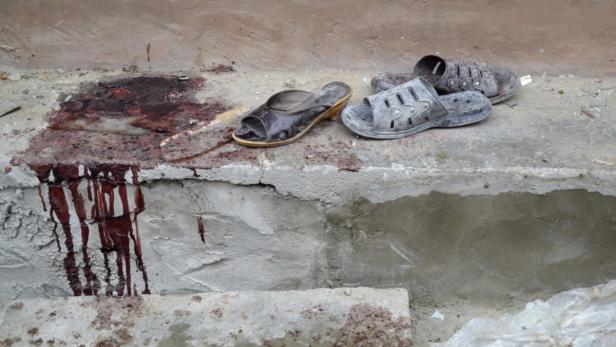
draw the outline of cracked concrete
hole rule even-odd
[[[297,290],[323,287],[368,286],[379,288],[404,287],[416,305],[418,342],[446,338],[467,320],[477,314],[492,315],[520,307],[524,303],[562,290],[601,283],[607,278],[616,278],[613,259],[616,198],[583,191],[561,191],[544,194],[512,193],[463,197],[439,193],[404,198],[377,204],[366,201],[340,206],[282,196],[269,187],[244,187],[227,183],[186,180],[177,182],[159,181],[140,185],[147,202],[145,211],[139,214],[140,243],[152,293],[185,294],[206,291],[251,290]],[[22,200],[15,199],[12,190],[2,190],[3,211],[11,210],[10,217],[3,215],[1,277],[11,279],[3,282],[0,291],[4,298],[54,297],[71,295],[63,263],[66,253],[63,241],[59,252],[52,234],[53,226],[38,206],[40,202],[36,189],[23,189]],[[104,287],[106,270],[97,237],[92,236],[88,245],[91,269]],[[436,307],[447,315],[447,322],[439,324],[429,318]],[[83,251],[75,253],[81,280],[85,281]],[[197,216],[203,218],[205,243],[199,239]],[[80,244],[77,221],[73,218],[74,242]],[[133,278],[138,289],[144,286],[134,269]],[[119,282],[118,273],[112,268],[110,283]]]
[[[456,195],[434,193],[418,197],[408,197],[377,204],[365,201],[339,207],[280,195],[270,188],[246,187],[222,183],[185,180],[178,182],[159,181],[140,185],[147,202],[145,211],[139,214],[140,242],[152,289],[156,292],[169,293],[187,291],[256,289],[260,290],[301,289],[328,286],[372,286],[381,288],[404,286],[415,296],[428,295],[436,300],[462,299],[482,302],[506,300],[513,294],[528,298],[539,294],[599,283],[602,278],[615,276],[611,250],[616,242],[611,235],[616,223],[613,216],[616,209],[616,198],[582,191],[562,191],[538,195],[519,193],[460,197]],[[43,212],[36,188],[18,191],[2,190],[2,271],[13,279],[4,283],[0,291],[6,297],[29,297],[46,295],[48,288],[67,293],[67,284],[61,260],[66,251],[63,234],[54,242],[53,225]],[[97,238],[93,235],[87,244],[92,270],[102,278],[105,272]],[[81,245],[78,222],[71,211],[71,220],[74,242]],[[199,239],[197,217],[203,218],[204,242]],[[79,188],[85,192],[86,183],[82,181]],[[583,270],[590,266],[594,269],[591,273]],[[76,251],[79,266],[81,251]],[[88,221],[94,229],[96,221]]]
[[[595,285],[616,277],[611,250],[616,246],[613,238],[616,183],[614,112],[614,79],[593,79],[568,76],[540,76],[516,98],[498,107],[486,122],[468,128],[432,130],[410,138],[393,141],[368,141],[351,136],[338,122],[324,123],[295,145],[263,150],[246,150],[232,143],[184,162],[169,163],[160,158],[141,163],[112,159],[116,165],[140,165],[137,178],[129,170],[121,184],[89,176],[89,162],[108,162],[104,152],[55,162],[43,153],[22,154],[47,126],[46,114],[78,89],[78,84],[119,74],[94,72],[21,71],[8,69],[22,78],[0,85],[7,99],[24,107],[2,119],[0,158],[0,267],[0,296],[5,299],[70,296],[77,283],[115,292],[129,272],[133,276],[130,289],[140,293],[147,285],[153,294],[175,294],[225,290],[286,290],[344,286],[403,287],[408,290],[418,319],[415,328],[418,344],[446,338],[475,314],[491,315],[517,308],[530,300],[575,287]],[[207,73],[202,98],[220,98],[234,107],[254,107],[269,93],[289,86],[313,90],[330,79],[347,80],[355,90],[353,103],[369,92],[369,72],[334,70],[317,74],[295,71],[291,82],[289,73],[241,71],[225,74]],[[114,207],[116,220],[130,215],[130,268],[116,266],[120,253],[108,253],[97,230],[96,201],[87,200],[90,183],[112,184],[116,196],[127,195],[126,215],[120,198],[103,203]],[[27,164],[28,160],[78,166],[76,180],[42,185]],[[68,234],[49,218],[50,187],[62,187],[69,217]],[[84,200],[85,222],[91,231],[85,243],[70,181]],[[429,318],[436,307],[448,317],[443,323]],[[355,155],[360,166],[350,168],[343,159]],[[136,251],[137,244],[148,278],[145,282]],[[593,118],[581,112],[581,106],[591,109]],[[143,212],[137,207],[140,195],[145,202]],[[250,155],[235,157],[226,154],[240,151]],[[68,252],[67,234],[75,248]],[[203,242],[198,220],[203,222]],[[49,150],[61,154],[62,147]]]
[[[616,277],[613,253],[616,203],[616,89],[612,0],[587,4],[547,0],[535,5],[483,0],[456,3],[439,1],[339,2],[328,4],[301,1],[232,5],[195,1],[163,3],[138,1],[89,4],[61,0],[50,10],[39,1],[0,3],[0,49],[0,300],[47,300],[61,306],[57,298],[75,295],[156,295],[228,290],[285,290],[348,286],[403,287],[409,291],[413,313],[413,342],[420,346],[445,340],[474,316],[496,316],[561,290],[599,284]],[[125,106],[126,89],[112,90],[121,107],[110,117],[84,125],[84,119],[51,130],[49,120],[62,111],[80,109],[84,90],[103,80],[162,71],[189,76],[190,83],[204,81],[201,90],[162,95],[168,102],[184,101],[180,119],[192,125],[194,109],[207,122],[206,101],[234,115],[263,103],[271,93],[290,88],[314,90],[335,79],[353,86],[353,104],[370,93],[370,78],[382,70],[408,71],[419,56],[432,53],[454,58],[478,59],[513,67],[519,75],[533,74],[533,82],[514,98],[498,106],[486,122],[459,129],[436,129],[396,141],[371,141],[355,137],[337,121],[321,123],[304,138],[290,146],[251,150],[226,141],[224,135],[239,119],[227,117],[220,138],[212,136],[180,150],[180,154],[206,146],[204,153],[171,161],[159,144],[187,125],[173,122],[153,127],[123,127],[148,110]],[[190,343],[193,327],[179,318],[157,341],[162,346]],[[388,316],[377,308],[349,312],[348,317]],[[133,335],[120,329],[102,343],[125,342]],[[348,344],[364,326],[356,324],[339,336]],[[21,332],[34,344],[45,343],[34,329]],[[222,312],[213,307],[206,319],[217,320]],[[295,342],[298,332],[291,330],[282,339]],[[430,318],[436,309],[444,315],[444,321]],[[20,343],[11,336],[0,343]],[[391,322],[379,322],[379,327],[392,328]],[[5,116],[3,109],[21,108]]]

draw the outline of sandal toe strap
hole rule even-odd
[[[447,114],[446,110],[440,102],[436,93],[430,84],[422,78],[415,78],[415,79],[391,89],[382,92],[365,98],[364,101],[371,107],[373,116],[373,125],[375,129],[386,131],[394,131],[405,130]]]
[[[492,96],[497,94],[498,88],[498,84],[496,79],[487,65],[469,61],[450,61],[446,62],[447,66],[442,77],[435,87],[443,92],[450,93],[465,91],[478,91],[487,96]]]

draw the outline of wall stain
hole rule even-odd
[[[205,229],[203,219],[201,216],[198,216],[197,219],[198,233],[202,242],[205,243]]]
[[[29,148],[12,159],[13,164],[25,164],[35,171],[39,181],[38,192],[44,211],[48,212],[54,226],[51,231],[58,251],[64,253],[63,265],[69,287],[74,295],[133,295],[150,293],[148,277],[141,250],[138,216],[146,208],[139,183],[138,175],[141,168],[152,168],[163,161],[159,143],[170,136],[192,128],[195,123],[211,121],[218,114],[228,110],[229,106],[219,100],[210,99],[200,104],[194,95],[203,87],[204,80],[201,76],[182,81],[175,76],[155,75],[127,75],[82,85],[76,93],[60,96],[60,108],[48,113],[49,126],[30,140]],[[91,237],[98,237],[104,270],[97,272],[92,263]],[[138,289],[133,276],[134,271],[141,273],[142,281]],[[126,183],[132,184],[130,198]],[[132,176],[132,182],[126,182],[126,176]]]
[[[139,168],[134,166],[115,164],[103,164],[87,163],[76,164],[31,165],[41,184],[47,187],[50,218],[54,221],[53,233],[59,251],[66,253],[63,262],[68,284],[75,296],[104,294],[109,296],[138,295],[138,291],[132,277],[131,255],[134,254],[136,271],[141,273],[143,283],[142,294],[149,294],[150,290],[146,268],[142,256],[138,220],[138,215],[146,209],[138,178]],[[101,246],[100,251],[103,255],[105,271],[102,281],[93,271],[89,251],[89,240],[93,233],[92,228],[96,229]],[[134,189],[131,209],[125,178],[130,170]],[[79,223],[80,238],[75,238],[70,221],[72,212]],[[85,198],[79,190],[79,183],[84,180],[87,182],[86,197],[92,208],[87,212]],[[116,194],[122,210],[116,212]],[[83,263],[81,267],[77,265],[77,259],[80,255]],[[111,283],[114,272],[118,283]],[[84,168],[84,173],[80,176],[80,165]],[[76,246],[75,241],[81,239],[81,245]],[[62,236],[57,230],[59,224],[61,226]],[[115,257],[115,265],[110,263]],[[64,241],[62,247],[60,239]]]

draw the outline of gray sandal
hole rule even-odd
[[[415,78],[408,82],[371,96],[366,97],[363,104],[353,105],[344,109],[341,115],[344,125],[353,132],[361,136],[378,139],[391,139],[405,137],[434,127],[456,127],[479,122],[485,119],[491,114],[492,108],[490,101],[481,92],[467,91],[455,93],[449,95],[439,96],[429,82],[422,78]]]
[[[501,102],[515,95],[522,87],[518,76],[508,69],[492,67],[485,64],[468,61],[457,61],[444,59],[435,55],[428,55],[419,60],[412,73],[381,73],[372,79],[372,85],[377,93],[404,83],[416,77],[421,77],[429,81],[440,94],[447,94],[465,91],[478,91],[488,97],[492,104]]]

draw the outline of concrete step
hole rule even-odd
[[[0,299],[94,295],[171,294],[211,291],[252,290],[287,290],[335,287],[407,288],[420,316],[422,340],[444,339],[476,313],[520,307],[529,301],[568,289],[595,285],[616,277],[616,260],[613,256],[616,201],[615,129],[616,79],[538,76],[519,96],[495,107],[493,115],[482,124],[456,129],[437,129],[394,141],[373,141],[356,138],[337,121],[321,124],[300,141],[289,146],[267,149],[247,149],[231,142],[180,162],[168,162],[160,155],[160,142],[170,135],[156,130],[174,130],[175,123],[100,122],[58,111],[80,111],[79,97],[118,72],[40,71],[11,71],[21,77],[0,83],[0,94],[22,109],[0,118],[4,130],[0,134],[0,282]],[[332,80],[347,81],[354,89],[354,103],[370,93],[369,79],[376,71],[241,71],[224,74],[207,73],[193,76],[195,89],[157,95],[182,103],[183,108],[204,112],[199,103],[206,102],[212,110],[251,108],[263,102],[268,95],[283,88],[315,89]],[[140,93],[161,80],[141,80],[134,92]],[[429,318],[436,308],[448,318],[445,325]],[[180,117],[178,125],[190,126],[192,120]],[[126,97],[126,89],[119,88],[113,96]]]
[[[401,289],[340,288],[299,291],[260,292],[256,291],[210,293],[170,296],[149,295],[118,298],[106,297],[74,297],[62,299],[35,299],[11,301],[0,304],[0,346],[159,346],[360,346],[411,346],[411,321],[406,290]]]

